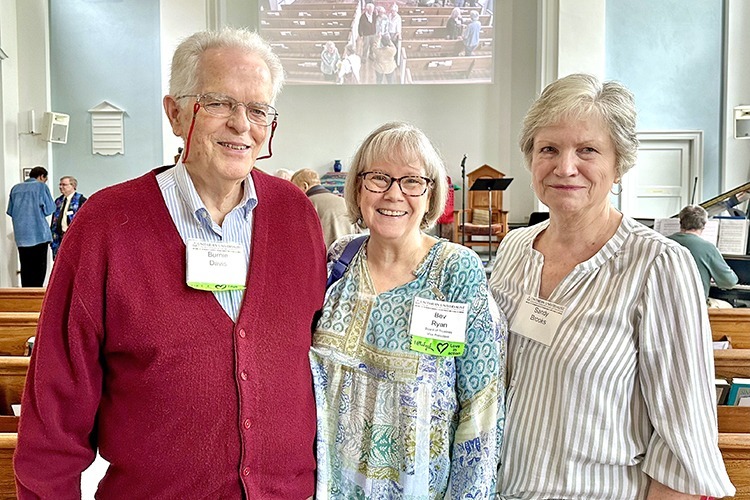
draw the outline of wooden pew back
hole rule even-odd
[[[21,403],[27,373],[29,366],[30,358],[26,356],[0,356],[0,414],[8,416],[13,414],[11,405]]]
[[[17,499],[16,493],[13,463],[13,456],[16,446],[18,437],[16,433],[0,433],[0,499]]]
[[[733,349],[750,349],[750,308],[719,309],[709,308],[708,312],[713,338],[715,340],[719,340],[725,337],[730,340]]]
[[[45,288],[30,288],[10,287],[8,288],[0,288],[0,312],[39,312],[44,298]]]
[[[0,355],[21,356],[24,354],[27,340],[31,337],[36,335],[37,324],[39,317],[39,313],[29,312],[0,312]]]

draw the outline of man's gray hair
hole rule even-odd
[[[68,180],[74,189],[77,189],[77,179],[71,176],[64,176],[60,178],[60,182],[61,182],[66,179]]]
[[[695,230],[703,230],[708,220],[708,215],[706,210],[699,205],[687,205],[679,212],[680,229],[684,231]]]
[[[623,85],[616,81],[600,82],[595,76],[584,74],[572,74],[549,84],[528,111],[524,119],[519,140],[519,145],[525,159],[526,166],[530,169],[535,137],[541,128],[554,125],[569,118],[574,120],[591,117],[600,117],[608,128],[616,153],[615,179],[618,183],[624,174],[636,163],[638,144],[636,133],[636,112],[634,95]]]
[[[205,31],[197,32],[181,41],[174,53],[172,60],[169,92],[172,97],[197,93],[199,83],[198,79],[201,57],[207,50],[215,48],[237,48],[258,56],[265,62],[270,71],[273,91],[271,104],[273,104],[281,90],[284,80],[284,72],[279,58],[273,51],[270,45],[255,32],[242,28],[224,28],[219,31]]]

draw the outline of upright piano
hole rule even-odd
[[[737,275],[739,280],[738,284],[730,290],[724,290],[712,285],[709,291],[709,297],[725,300],[736,306],[750,306],[750,255],[724,255],[724,259]],[[709,218],[718,215],[726,211],[733,216],[748,217],[747,213],[737,208],[741,204],[750,199],[750,181],[708,200],[700,204],[708,212]]]

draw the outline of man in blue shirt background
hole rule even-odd
[[[15,240],[18,247],[21,271],[21,282],[23,287],[42,287],[46,276],[48,247],[52,239],[51,229],[45,218],[53,213],[55,205],[49,189],[46,184],[48,173],[44,167],[36,166],[31,170],[29,179],[16,185],[11,189],[6,213],[12,218]]]

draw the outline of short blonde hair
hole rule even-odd
[[[320,178],[317,172],[311,169],[300,169],[293,174],[291,178],[291,182],[301,189],[303,189],[303,184],[308,184],[308,189],[313,186],[321,184]]]
[[[420,227],[426,229],[432,226],[444,211],[447,195],[446,169],[438,152],[427,136],[419,128],[404,122],[389,122],[374,130],[361,144],[355,154],[345,181],[344,196],[351,221],[362,224],[362,215],[358,202],[362,181],[360,174],[370,168],[377,162],[419,164],[425,168],[425,176],[432,180],[430,188],[430,202]]]
[[[623,85],[616,81],[600,82],[595,76],[584,74],[572,74],[549,84],[528,111],[524,119],[519,140],[519,146],[524,155],[526,166],[530,169],[535,137],[541,128],[553,125],[567,119],[577,119],[594,116],[601,118],[607,126],[615,148],[616,160],[616,181],[620,180],[627,171],[634,166],[637,158],[638,142],[636,134],[636,112],[634,95]]]

